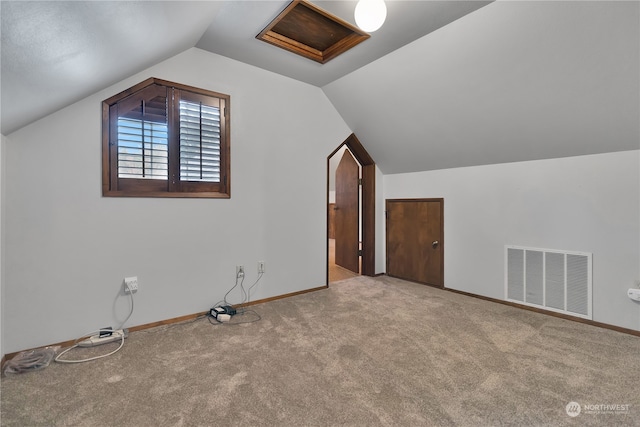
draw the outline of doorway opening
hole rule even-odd
[[[351,135],[327,157],[327,285],[332,282],[359,275],[375,276],[375,164],[355,135]]]
[[[338,151],[329,160],[329,173],[328,238],[329,253],[328,257],[329,267],[328,279],[330,283],[358,276],[361,270],[361,244],[362,240],[361,221],[361,166],[355,159],[346,145],[342,145]]]

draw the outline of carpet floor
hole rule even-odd
[[[77,365],[53,364],[42,370],[1,378],[1,426],[481,426],[640,426],[640,338],[383,276],[375,278],[361,276],[332,284],[328,289],[252,306],[261,319],[251,312],[233,317],[233,321],[257,322],[214,326],[206,318],[131,333],[121,351],[105,359]]]

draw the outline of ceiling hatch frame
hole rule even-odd
[[[369,34],[307,1],[303,0],[294,0],[269,24],[255,38],[323,64],[347,51],[370,37]]]

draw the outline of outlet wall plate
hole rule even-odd
[[[630,288],[629,288],[627,294],[629,298],[635,301],[640,301],[640,289]]]
[[[137,276],[132,276],[134,277],[126,277],[124,280],[124,289],[125,293],[133,293],[138,291],[138,280]]]

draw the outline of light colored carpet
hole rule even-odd
[[[2,378],[2,426],[423,426],[509,426],[640,425],[640,338],[382,276],[376,279],[362,276],[332,284],[328,289],[253,306],[263,319],[252,324],[212,326],[206,319],[131,333],[123,349],[109,358],[80,365],[54,364],[43,370]],[[572,400],[580,404],[583,412],[573,419],[564,408]],[[615,411],[592,405],[627,405]]]

